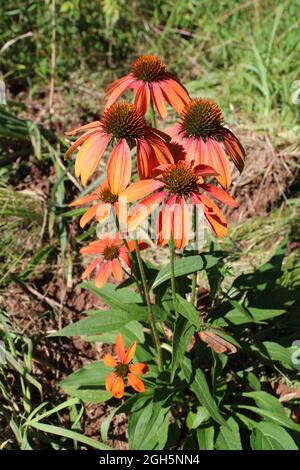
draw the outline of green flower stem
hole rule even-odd
[[[198,273],[196,271],[192,276],[192,282],[191,301],[192,305],[195,306],[197,290],[197,277]],[[193,208],[192,224],[193,230],[193,231],[196,237],[196,232],[197,228],[196,226],[197,222],[196,217],[196,212],[197,210],[195,205]]]
[[[158,368],[161,373],[162,369],[162,357],[161,346],[158,332],[157,330],[154,316],[147,282],[142,260],[139,246],[137,240],[134,240],[135,246],[136,255],[140,273],[146,300],[148,312],[148,317],[150,325],[152,335],[154,343],[157,353],[157,358]]]
[[[177,311],[176,292],[175,271],[174,265],[175,261],[175,247],[174,243],[173,234],[171,234],[170,241],[169,241],[170,261],[170,266],[171,282],[171,286],[173,305],[175,314],[178,315]]]
[[[150,109],[149,107],[150,113],[150,117],[151,123],[153,128],[157,128],[156,116],[154,107],[152,97],[150,99]]]

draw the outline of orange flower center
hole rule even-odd
[[[187,105],[182,114],[182,126],[185,132],[186,137],[190,137],[205,138],[210,136],[216,134],[222,125],[224,120],[221,110],[213,100],[203,98],[199,98],[193,100]]]
[[[109,188],[104,188],[99,194],[99,198],[102,202],[110,204],[114,204],[118,199],[118,195],[113,194],[110,190]]]
[[[163,179],[166,189],[172,194],[188,196],[193,192],[197,190],[198,184],[198,177],[193,170],[187,163],[182,162],[174,165],[165,172]]]
[[[143,116],[139,114],[133,105],[129,103],[125,102],[117,102],[107,109],[104,114],[102,118],[102,122],[105,133],[111,134],[114,138],[118,139],[125,138],[131,140],[143,136],[145,127],[145,121]]]
[[[115,370],[116,374],[120,377],[126,377],[128,375],[129,369],[128,365],[127,364],[119,363],[116,368]]]
[[[118,258],[119,254],[119,247],[117,246],[106,246],[103,251],[103,256],[105,260],[111,260],[117,258]]]
[[[145,55],[138,58],[133,64],[131,68],[131,72],[136,79],[141,80],[145,82],[153,82],[158,81],[163,78],[163,77],[166,72],[166,68],[163,62],[155,55]]]

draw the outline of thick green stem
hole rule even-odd
[[[194,272],[192,276],[192,282],[191,301],[192,305],[194,305],[195,307],[197,288],[197,272]],[[192,222],[193,230],[195,238],[195,242],[197,241],[196,238],[196,232],[197,228],[196,223],[197,225],[196,214],[197,209],[195,205],[193,208],[193,213]]]
[[[161,373],[162,369],[162,357],[161,346],[158,332],[156,326],[155,320],[151,303],[149,290],[145,273],[140,251],[139,246],[137,240],[134,241],[135,245],[136,255],[139,268],[146,301],[147,305],[148,314],[148,318],[150,325],[152,335],[154,344],[157,352],[157,358],[158,368]]]
[[[150,98],[150,106],[149,111],[150,109],[150,115],[151,123],[153,128],[157,128],[156,116],[155,112],[152,98]]]
[[[177,311],[176,292],[175,271],[174,262],[175,264],[175,248],[173,236],[171,233],[171,237],[169,242],[170,258],[170,264],[171,284],[172,297],[173,303],[174,311],[177,317]]]

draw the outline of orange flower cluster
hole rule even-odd
[[[241,173],[244,167],[245,151],[236,136],[225,126],[222,112],[214,101],[204,98],[191,99],[178,77],[168,71],[164,63],[156,55],[146,55],[137,59],[132,65],[130,72],[110,85],[107,90],[108,101],[104,112],[100,119],[67,132],[69,136],[80,134],[66,153],[66,157],[78,150],[75,162],[75,173],[85,186],[97,169],[105,154],[109,152],[105,182],[90,194],[74,201],[71,205],[76,206],[93,203],[79,221],[82,228],[95,217],[99,221],[105,221],[113,208],[117,219],[118,227],[114,236],[107,235],[83,248],[81,253],[97,256],[82,274],[84,279],[96,270],[95,283],[99,287],[106,283],[111,274],[117,282],[122,281],[125,271],[132,268],[131,255],[135,248],[134,244],[125,240],[119,227],[125,224],[128,231],[135,230],[152,213],[155,207],[159,207],[156,227],[158,244],[164,246],[172,237],[177,249],[184,249],[190,241],[189,204],[203,208],[203,218],[216,236],[223,237],[227,232],[227,222],[221,210],[209,197],[233,207],[238,203],[225,191],[230,187],[231,177],[228,155]],[[120,362],[115,361],[110,355],[103,361],[116,369],[107,379],[106,387],[117,399],[124,395],[124,376],[135,390],[142,391],[144,387],[141,381],[133,373],[144,373],[147,367],[142,364],[130,365],[135,345],[125,353],[123,340],[118,336],[116,351]],[[154,119],[151,126],[144,116],[150,106],[153,114],[156,110],[162,120],[167,117],[167,104],[180,114],[178,122],[164,132],[156,128]],[[131,208],[127,217],[122,213],[121,202],[125,198],[128,204],[140,202]],[[139,180],[131,183],[133,166],[132,161],[133,150],[136,155],[136,168]],[[128,90],[133,90],[134,103],[118,100]],[[210,183],[214,177],[222,188]],[[138,247],[145,248],[145,243],[138,241]]]

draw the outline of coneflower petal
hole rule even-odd
[[[114,383],[117,378],[117,376],[115,372],[113,372],[109,374],[105,381],[105,385],[106,391],[111,392]]]
[[[126,140],[127,139],[121,139],[115,147],[112,152],[109,159],[107,167],[107,176],[109,185],[112,193],[117,195],[124,191],[128,185],[130,181],[131,175],[131,160],[130,149]]]
[[[119,260],[117,259],[113,259],[112,262],[112,270],[114,277],[116,281],[117,282],[121,282],[123,278],[123,272],[122,267]]]
[[[69,136],[77,134],[79,131],[83,131],[91,129],[99,128],[100,130],[102,127],[101,122],[99,121],[94,121],[90,123],[89,123],[74,129],[70,131],[66,132],[66,135],[70,135]]]
[[[109,367],[114,367],[114,369],[117,365],[117,363],[111,354],[106,354],[103,359],[104,364]]]
[[[135,80],[130,74],[124,77],[123,77],[115,82],[108,88],[107,93],[111,93],[111,94],[107,102],[105,110],[106,109],[107,109],[118,100],[118,99],[132,84]]]
[[[138,204],[133,208],[129,215],[128,222],[128,230],[131,231],[135,230],[141,223],[145,221],[150,214],[154,212],[157,207],[163,200],[168,193],[161,191],[150,196],[144,199]]]
[[[227,233],[227,223],[225,217],[221,211],[209,198],[202,194],[193,194],[191,197],[192,202],[196,205],[200,205],[203,207],[204,215],[203,213],[205,219],[215,234],[219,237],[224,237]]]
[[[136,341],[134,341],[130,346],[127,351],[125,356],[124,361],[125,364],[129,364],[133,358],[135,354],[136,348]]]
[[[149,106],[150,100],[150,92],[148,83],[144,83],[142,81],[139,86],[135,88],[135,97],[134,104],[136,108],[141,114],[145,114]]]
[[[155,180],[149,179],[141,180],[133,183],[126,188],[122,193],[121,197],[126,198],[126,202],[129,203],[136,201],[155,191],[163,186],[163,183]]]
[[[108,135],[103,134],[98,136],[93,139],[94,136],[90,138],[94,140],[89,148],[84,150],[84,157],[81,163],[81,169],[80,174],[83,185],[85,186],[88,180],[93,173],[96,169],[98,165],[100,160],[104,154],[108,144],[112,138]]]
[[[111,273],[112,269],[112,262],[110,261],[106,261],[100,268],[95,277],[95,283],[96,287],[100,288],[106,283],[108,278]]]
[[[211,184],[207,183],[208,184],[203,184],[202,183],[201,188],[210,193],[213,197],[227,205],[233,207],[237,207],[238,205],[237,201],[228,194],[227,192],[220,188]]]
[[[132,388],[138,392],[143,392],[145,391],[145,387],[144,384],[140,378],[131,373],[127,373],[129,374],[127,375],[128,381]]]
[[[103,260],[103,258],[102,257],[94,260],[90,263],[82,274],[81,279],[82,277],[82,280],[86,279],[91,273]]]
[[[219,175],[215,177],[224,189],[228,189],[231,183],[231,175],[229,167],[228,160],[224,151],[221,144],[215,140],[210,137],[205,144],[203,141],[202,148],[206,146],[206,161],[202,163],[206,163],[216,169],[216,170]]]
[[[123,363],[125,358],[125,347],[123,338],[121,334],[120,333],[117,337],[116,342],[116,348],[115,346],[116,353],[119,359],[119,361]]]
[[[71,146],[67,151],[65,154],[65,158],[67,158],[77,147],[81,145],[90,137],[95,134],[99,133],[99,128],[94,128],[96,129],[92,129],[80,136]]]
[[[189,227],[190,219],[189,209],[183,197],[179,197],[176,203],[174,208],[173,231],[174,242],[177,249],[183,249],[188,244],[190,236],[190,225]]]
[[[151,95],[155,106],[162,119],[165,119],[167,116],[167,110],[164,99],[163,95],[159,82],[154,82],[150,84],[151,90]]]
[[[90,207],[81,218],[80,221],[80,227],[82,228],[95,216],[97,211],[98,205],[93,205],[95,206]]]
[[[129,365],[129,371],[134,374],[142,375],[146,373],[149,369],[147,365],[143,363],[137,363]]]
[[[114,397],[119,399],[123,397],[124,393],[124,382],[122,377],[117,377],[112,386],[112,394]]]

